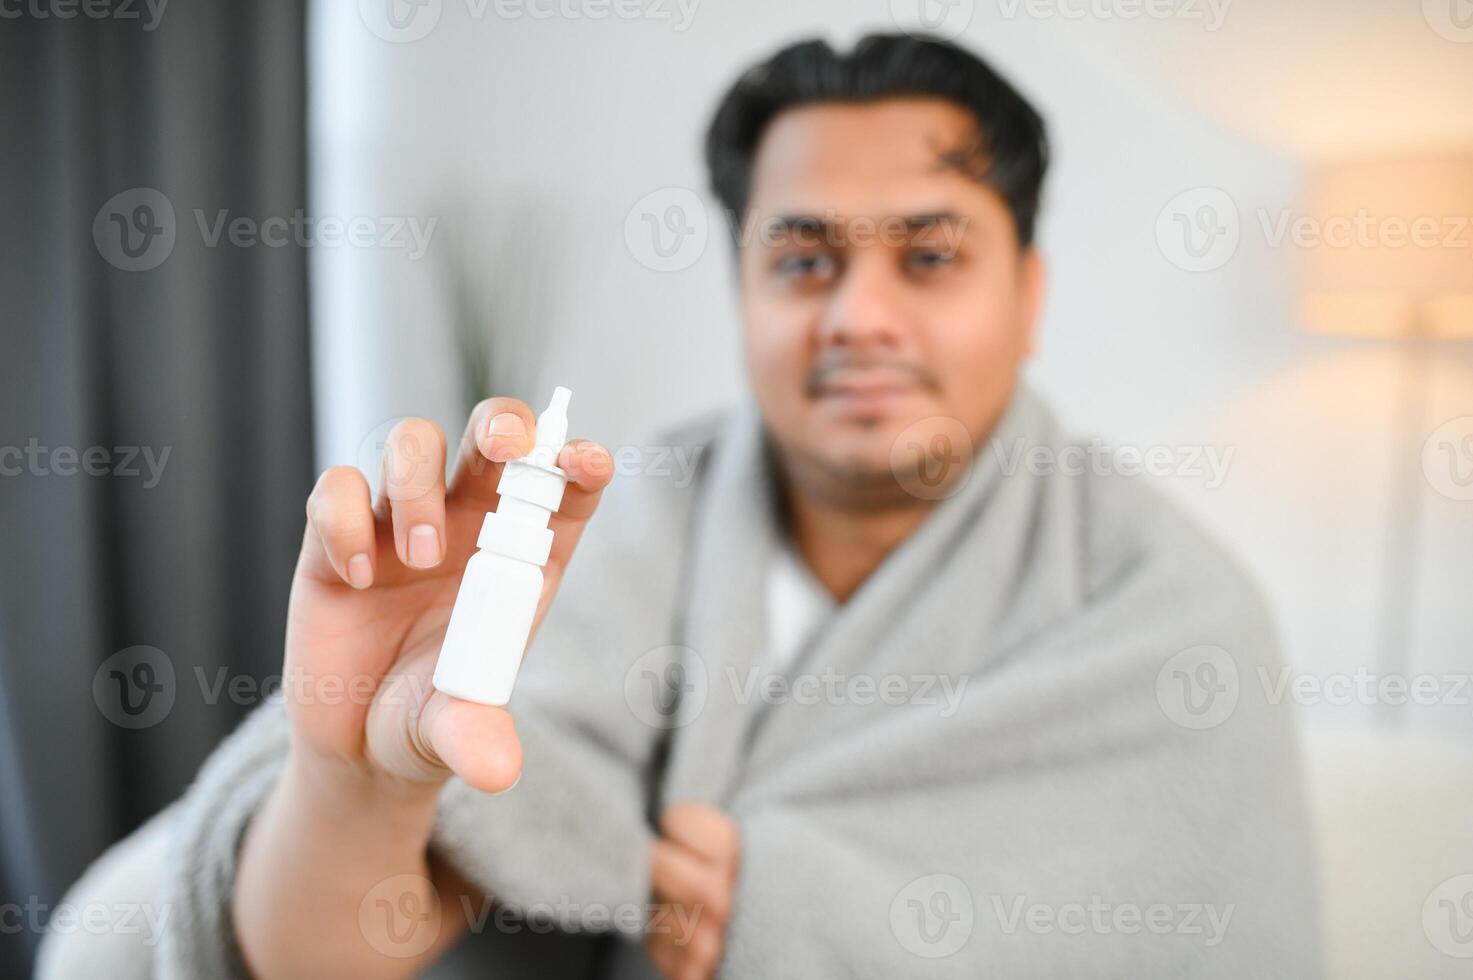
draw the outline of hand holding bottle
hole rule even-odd
[[[492,792],[508,788],[520,775],[520,750],[510,716],[504,709],[463,701],[434,689],[431,677],[467,562],[474,554],[486,515],[503,505],[497,491],[505,465],[530,454],[537,444],[537,423],[526,403],[498,397],[479,404],[468,424],[448,491],[444,479],[446,440],[436,424],[419,418],[401,422],[390,434],[383,454],[380,498],[371,504],[368,483],[355,467],[336,467],[323,473],[307,503],[308,524],[291,596],[285,663],[295,751],[408,782],[437,783],[454,773],[475,787]],[[567,485],[547,523],[551,540],[528,636],[535,634],[579,538],[613,472],[612,456],[601,445],[558,435],[554,462],[567,476]],[[348,696],[328,697],[341,683]]]
[[[283,774],[247,829],[237,866],[232,913],[241,950],[254,976],[415,976],[464,928],[461,918],[448,915],[425,950],[383,952],[389,939],[359,918],[360,904],[386,881],[427,893],[409,897],[428,902],[468,888],[452,871],[431,861],[428,846],[440,787],[452,774],[484,792],[503,792],[518,780],[522,762],[521,745],[506,707],[459,699],[436,689],[431,680],[461,582],[488,513],[503,502],[497,491],[505,464],[533,451],[537,426],[530,409],[520,401],[498,397],[479,404],[467,425],[453,479],[445,485],[446,440],[438,427],[422,418],[402,422],[390,433],[384,453],[379,499],[371,501],[368,481],[352,466],[324,471],[307,503],[307,526],[291,592],[283,676],[292,742]],[[554,462],[568,481],[554,512],[540,511],[552,533],[530,624],[517,623],[514,632],[534,634],[555,594],[567,563],[613,472],[613,457],[598,444],[578,440],[563,445]],[[472,630],[498,625],[481,617]]]

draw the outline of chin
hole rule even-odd
[[[934,500],[951,494],[939,489],[952,484],[947,475],[968,470],[977,453],[969,430],[958,418],[937,412],[934,406],[927,406],[920,412],[902,415],[894,414],[830,425],[828,438],[813,441],[815,455],[824,457],[830,473],[843,474],[855,487],[870,495],[881,495],[898,490],[920,500]]]
[[[890,495],[900,488],[891,464],[891,451],[897,433],[905,428],[905,420],[877,420],[871,424],[847,423],[841,427],[821,425],[812,430],[813,436],[794,448],[792,455],[805,464],[801,467],[823,487],[810,482],[811,487],[829,497],[855,499]]]
[[[816,453],[837,460],[851,460],[857,465],[871,464],[881,468],[887,468],[890,449],[896,438],[913,420],[909,417],[886,413],[873,415],[823,416],[808,430],[815,434],[809,444]]]

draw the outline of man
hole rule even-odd
[[[1289,719],[1235,678],[1275,664],[1271,625],[1244,577],[1183,516],[1129,479],[1018,464],[1071,452],[1042,405],[1017,382],[1039,312],[1045,274],[1033,238],[1047,156],[1043,122],[1026,101],[975,57],[947,43],[876,35],[842,56],[818,41],[788,47],[744,75],[723,99],[706,140],[713,187],[733,219],[753,405],[669,441],[701,453],[693,486],[643,476],[615,486],[599,522],[587,527],[615,468],[607,449],[575,440],[559,459],[572,478],[558,516],[536,636],[509,710],[455,700],[428,685],[458,582],[504,462],[530,450],[536,420],[522,402],[491,398],[471,417],[447,488],[444,435],[424,420],[401,424],[389,439],[380,501],[354,468],[327,470],[311,496],[286,639],[287,705],[261,710],[214,757],[188,795],[89,873],[75,897],[114,894],[151,859],[164,862],[145,899],[168,912],[160,943],[52,944],[42,973],[91,962],[168,975],[338,976],[489,975],[842,976],[1314,976],[1319,972],[1311,863]]]

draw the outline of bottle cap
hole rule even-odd
[[[537,418],[536,429],[536,442],[532,451],[524,460],[545,468],[555,468],[558,455],[566,442],[568,426],[567,411],[571,395],[569,388],[558,386],[555,390],[548,406]]]
[[[547,525],[551,516],[559,507],[568,479],[567,474],[554,464],[567,438],[567,412],[571,391],[558,386],[549,405],[538,418],[536,446],[527,456],[505,463],[498,485],[500,500],[497,511],[486,515],[477,547],[540,565],[545,564],[551,547],[553,535]]]

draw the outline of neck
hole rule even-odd
[[[892,506],[857,508],[834,504],[806,493],[791,480],[786,480],[784,489],[788,526],[795,548],[827,591],[839,602],[847,600],[890,553],[914,531],[930,512],[933,503],[914,498],[898,501]]]

